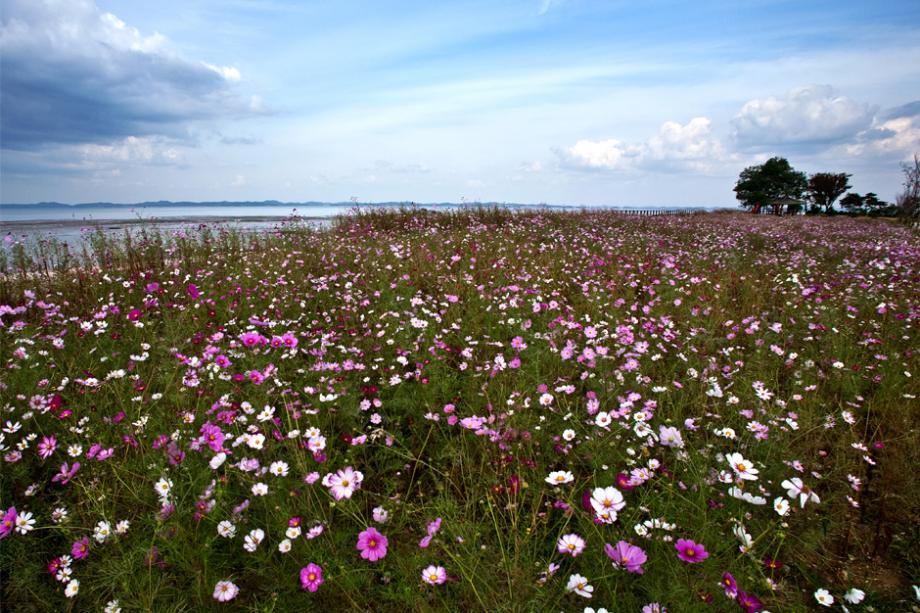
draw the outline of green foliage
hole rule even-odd
[[[822,172],[813,174],[809,177],[807,189],[809,199],[813,206],[822,208],[827,212],[833,208],[834,203],[846,190],[850,188],[849,182],[850,174],[844,173],[832,173]]]
[[[775,212],[779,213],[788,201],[801,201],[808,184],[805,174],[794,169],[785,158],[773,157],[762,164],[748,167],[743,170],[734,188],[736,197],[744,208],[761,207],[773,207]]]

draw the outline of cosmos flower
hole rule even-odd
[[[216,583],[213,594],[213,598],[220,602],[226,602],[235,598],[239,592],[239,588],[233,582],[226,580],[221,580]]]
[[[570,555],[573,557],[577,557],[585,548],[585,542],[583,538],[576,534],[567,534],[560,537],[557,543],[557,551],[564,555]]]
[[[360,533],[357,542],[356,547],[361,553],[362,558],[372,562],[382,559],[387,555],[388,538],[372,527],[370,527]]]
[[[574,477],[572,473],[568,471],[552,471],[544,480],[551,485],[561,485],[569,483],[573,481]]]
[[[331,494],[335,500],[349,499],[360,486],[363,480],[363,474],[359,471],[355,470],[350,466],[332,473],[327,474],[322,481],[323,485],[329,489]]]
[[[738,478],[742,480],[757,480],[759,471],[753,467],[752,463],[744,458],[740,453],[731,453],[726,456],[726,460]]]
[[[16,525],[17,511],[14,507],[10,507],[4,514],[0,522],[0,539],[8,537],[13,531]]]
[[[612,523],[616,521],[619,511],[625,507],[623,496],[616,488],[609,486],[608,487],[596,488],[592,491],[590,503],[598,519],[605,523]]]
[[[615,547],[605,543],[605,553],[612,561],[614,566],[618,568],[622,568],[632,573],[643,574],[645,570],[641,567],[647,560],[647,555],[644,550],[625,541],[620,540]]]
[[[820,588],[814,592],[814,597],[819,604],[826,607],[829,607],[834,604],[835,600],[828,590]]]
[[[322,568],[318,565],[314,563],[309,563],[307,566],[302,568],[300,572],[300,580],[302,588],[315,593],[324,581],[322,573]]]
[[[678,556],[682,561],[689,563],[699,563],[706,559],[709,555],[704,546],[688,539],[678,539],[675,546]]]
[[[579,574],[572,574],[569,578],[566,587],[566,591],[574,593],[585,598],[591,598],[594,589],[585,577]]]
[[[88,556],[89,548],[89,539],[87,536],[83,536],[80,540],[74,542],[71,549],[71,554],[74,559],[82,559]]]
[[[440,585],[446,582],[447,578],[446,568],[440,566],[430,565],[421,572],[422,581],[430,585]]]
[[[797,476],[782,482],[781,486],[787,490],[787,496],[792,499],[799,498],[800,506],[803,509],[808,500],[816,504],[820,503],[820,498]]]

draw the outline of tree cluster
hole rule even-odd
[[[854,192],[844,193],[851,188],[849,181],[852,175],[845,173],[819,172],[806,177],[805,173],[795,170],[785,158],[774,157],[761,164],[747,167],[742,171],[733,190],[742,207],[755,213],[769,212],[775,215],[794,214],[804,211],[809,214],[833,214],[837,212],[833,205],[839,200],[842,211],[852,215],[893,216],[916,220],[920,219],[920,156],[915,155],[913,165],[905,164],[901,165],[905,174],[904,190],[894,204],[883,201],[872,191],[864,195]]]

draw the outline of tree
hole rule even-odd
[[[856,192],[850,192],[840,200],[840,205],[846,210],[853,213],[862,213],[865,202],[865,198]]]
[[[852,176],[846,173],[832,173],[820,172],[810,176],[807,187],[808,197],[814,207],[823,207],[825,212],[829,212],[833,207],[834,202],[850,187],[848,179]]]
[[[898,212],[898,216],[908,222],[916,223],[920,217],[920,156],[914,154],[913,164],[902,164],[902,169],[905,175],[904,190],[898,195],[896,204]]]
[[[773,157],[761,165],[749,166],[742,171],[734,188],[737,198],[741,203],[742,207],[758,211],[763,206],[771,206],[775,215],[782,214],[783,206],[792,201],[801,201],[807,186],[807,181],[805,173],[794,170],[785,158]]]

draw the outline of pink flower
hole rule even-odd
[[[0,521],[0,539],[5,538],[11,534],[14,529],[16,524],[17,512],[15,507],[10,507],[5,513]]]
[[[388,542],[387,538],[373,527],[369,527],[359,535],[356,547],[361,553],[361,557],[372,562],[382,559],[386,556]]]
[[[82,559],[87,557],[89,549],[89,540],[87,536],[84,536],[83,538],[73,543],[71,551],[73,558],[78,559]]]
[[[420,541],[419,546],[421,548],[427,548],[430,544],[433,537],[439,530],[442,521],[440,517],[428,523],[427,528],[427,535]]]
[[[613,562],[614,566],[620,568],[624,568],[629,572],[640,574],[644,573],[642,566],[647,560],[647,556],[643,549],[621,540],[615,547],[605,543],[605,551],[607,555]]]
[[[349,499],[355,490],[360,489],[361,482],[363,481],[363,474],[350,466],[333,473],[327,474],[323,480],[323,485],[329,488],[331,494],[336,500]]]
[[[688,563],[696,563],[701,562],[710,556],[706,551],[703,545],[695,543],[694,541],[686,539],[678,539],[675,545],[679,558]]]
[[[56,448],[57,444],[56,438],[52,435],[43,437],[41,441],[37,446],[38,454],[42,459],[46,459],[52,455]]]
[[[439,585],[445,583],[447,578],[446,569],[440,566],[429,565],[422,572],[422,580],[430,585]]]
[[[322,574],[322,568],[318,565],[314,563],[310,563],[300,571],[300,580],[302,588],[315,593],[324,581]]]
[[[52,477],[52,482],[59,482],[63,485],[66,485],[72,479],[74,475],[79,469],[81,465],[79,462],[74,462],[72,467],[68,468],[68,463],[64,462],[62,465],[59,473]]]

